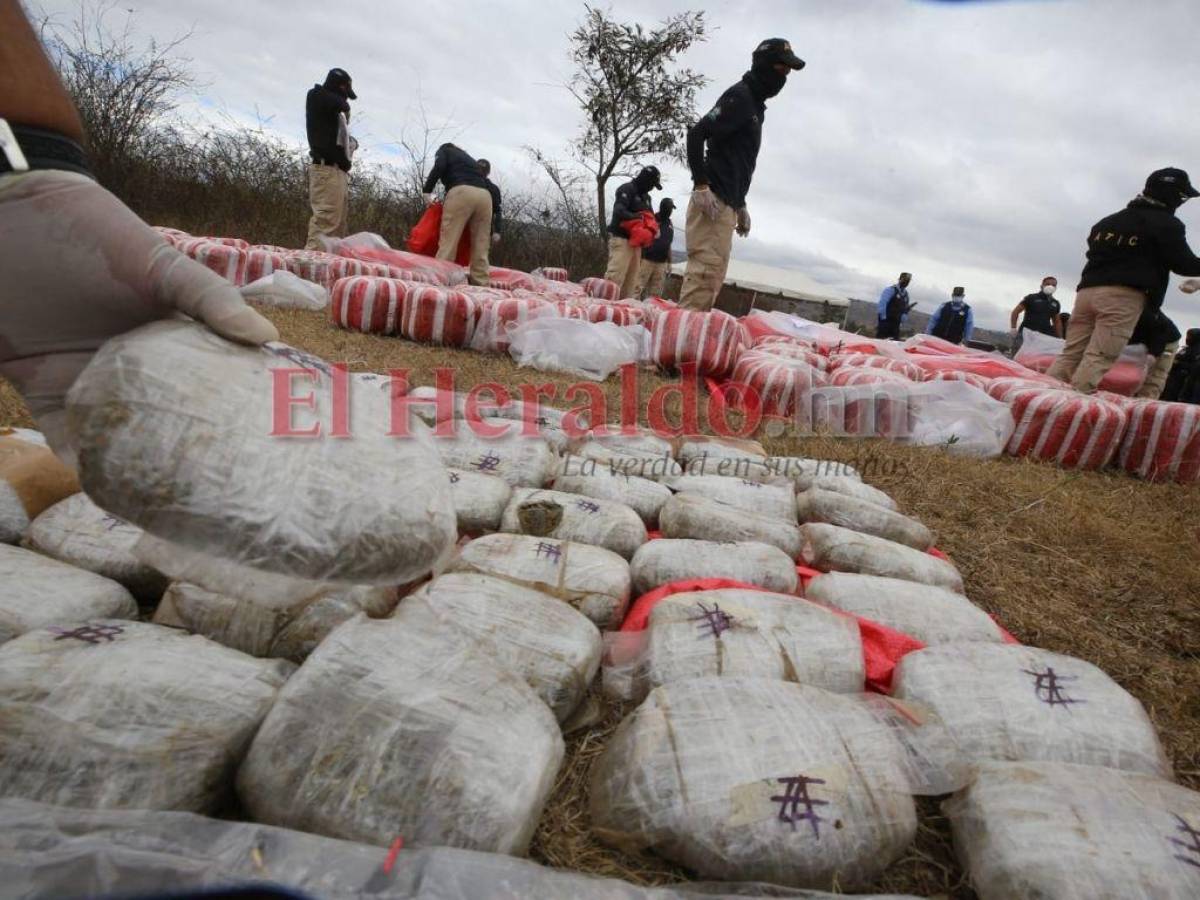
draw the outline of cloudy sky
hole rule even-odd
[[[963,284],[983,326],[1001,327],[1012,305],[1050,273],[1061,279],[1059,298],[1069,310],[1090,224],[1127,203],[1151,170],[1169,164],[1189,169],[1200,183],[1200,121],[1188,116],[1200,77],[1200,51],[1189,41],[1200,29],[1200,4],[1192,0],[1001,0],[953,3],[930,0],[742,0],[612,0],[611,9],[621,19],[652,25],[671,13],[705,7],[712,31],[708,41],[689,52],[684,61],[711,79],[701,94],[701,113],[748,67],[750,51],[765,36],[785,36],[808,64],[769,105],[758,168],[749,198],[754,233],[735,243],[734,258],[803,273],[837,295],[875,298],[902,268],[914,272],[914,297],[926,311]],[[460,0],[326,3],[306,0],[121,0],[115,15],[130,11],[140,32],[162,40],[195,29],[185,48],[205,89],[186,103],[185,113],[258,122],[296,142],[303,138],[303,93],[334,64],[351,71],[357,93],[355,127],[369,159],[393,160],[402,137],[420,137],[422,113],[475,155],[490,157],[501,185],[510,191],[530,188],[534,175],[522,147],[530,144],[563,161],[582,115],[561,85],[570,74],[565,35],[583,18],[583,2],[531,0]],[[1181,327],[1200,326],[1200,305],[1171,287],[1166,308]],[[682,202],[691,187],[685,167],[662,164],[666,192]],[[1180,213],[1200,248],[1200,200]],[[41,9],[69,17],[78,3],[46,0]]]

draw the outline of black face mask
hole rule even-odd
[[[1179,188],[1168,185],[1157,184],[1148,187],[1143,191],[1144,195],[1163,204],[1169,209],[1173,211],[1179,208],[1188,198],[1183,195]]]
[[[787,74],[781,74],[775,69],[773,64],[765,62],[754,62],[748,75],[757,95],[763,100],[776,96],[785,86],[787,79]]]
[[[635,177],[634,182],[639,192],[645,194],[649,193],[654,186],[655,181],[652,175],[640,175]]]

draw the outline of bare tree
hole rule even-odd
[[[577,157],[594,176],[600,234],[606,227],[606,185],[627,158],[665,156],[683,161],[685,154],[685,133],[696,117],[695,96],[708,80],[690,69],[676,67],[677,58],[696,42],[705,40],[706,26],[703,12],[684,12],[667,18],[658,28],[648,31],[641,25],[617,22],[610,13],[586,5],[586,19],[571,36],[571,57],[576,70],[566,87],[584,110],[587,122],[573,145]]]
[[[180,47],[191,37],[190,30],[162,44],[152,38],[139,42],[133,24],[132,10],[127,12],[123,25],[113,28],[108,24],[116,4],[83,2],[72,22],[60,28],[49,16],[41,22],[42,38],[78,109],[84,127],[92,166],[101,178],[119,176],[122,163],[134,153],[150,156],[157,127],[174,108],[181,93],[197,86],[189,67],[191,60],[179,54]]]

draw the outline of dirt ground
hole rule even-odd
[[[847,460],[863,470],[865,479],[895,497],[903,511],[922,520],[936,532],[938,546],[954,560],[965,577],[968,596],[1003,623],[1021,642],[1080,657],[1099,666],[1143,702],[1158,729],[1181,783],[1200,789],[1200,509],[1200,485],[1147,484],[1117,473],[1070,473],[1048,465],[1007,458],[983,461],[955,456],[935,448],[909,448],[878,441],[783,436],[762,438],[769,453]],[[568,735],[568,759],[535,839],[532,857],[549,864],[653,885],[684,879],[689,875],[656,858],[627,856],[602,845],[589,834],[586,774],[624,711],[601,703],[596,722]],[[285,340],[329,360],[345,362],[358,371],[410,370],[410,384],[432,384],[435,367],[452,368],[460,391],[490,380],[514,389],[521,383],[556,384],[561,392],[576,379],[519,369],[505,357],[419,346],[402,340],[349,333],[332,327],[326,313],[272,312]],[[922,801],[922,827],[916,844],[874,887],[879,891],[959,898],[974,897],[951,849],[948,831],[935,800]],[[27,413],[11,388],[0,383],[0,425],[29,424]],[[643,411],[646,396],[672,381],[646,372],[640,376]],[[612,378],[602,386],[616,417],[618,382]]]

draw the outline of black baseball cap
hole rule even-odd
[[[668,212],[672,211],[676,208],[672,198],[667,197],[661,200],[659,206],[660,212]]]
[[[651,183],[653,188],[660,190],[662,189],[661,180],[661,175],[659,169],[655,166],[651,165],[643,168],[639,173],[638,178],[645,176],[654,178]]]
[[[965,288],[961,286],[955,286],[952,291],[952,297],[958,297],[965,296]]]
[[[351,99],[357,99],[357,95],[353,90],[351,77],[344,69],[338,68],[334,68],[328,71],[326,79],[326,85],[343,84],[347,85],[347,96]]]
[[[754,51],[753,56],[756,61],[761,60],[771,64],[779,63],[784,64],[795,70],[803,69],[806,63],[797,57],[792,50],[790,42],[781,38],[770,38],[762,41]]]
[[[1149,190],[1157,186],[1178,189],[1183,197],[1195,198],[1200,197],[1200,193],[1191,184],[1188,174],[1182,169],[1169,167],[1154,171],[1147,179],[1145,187]]]

